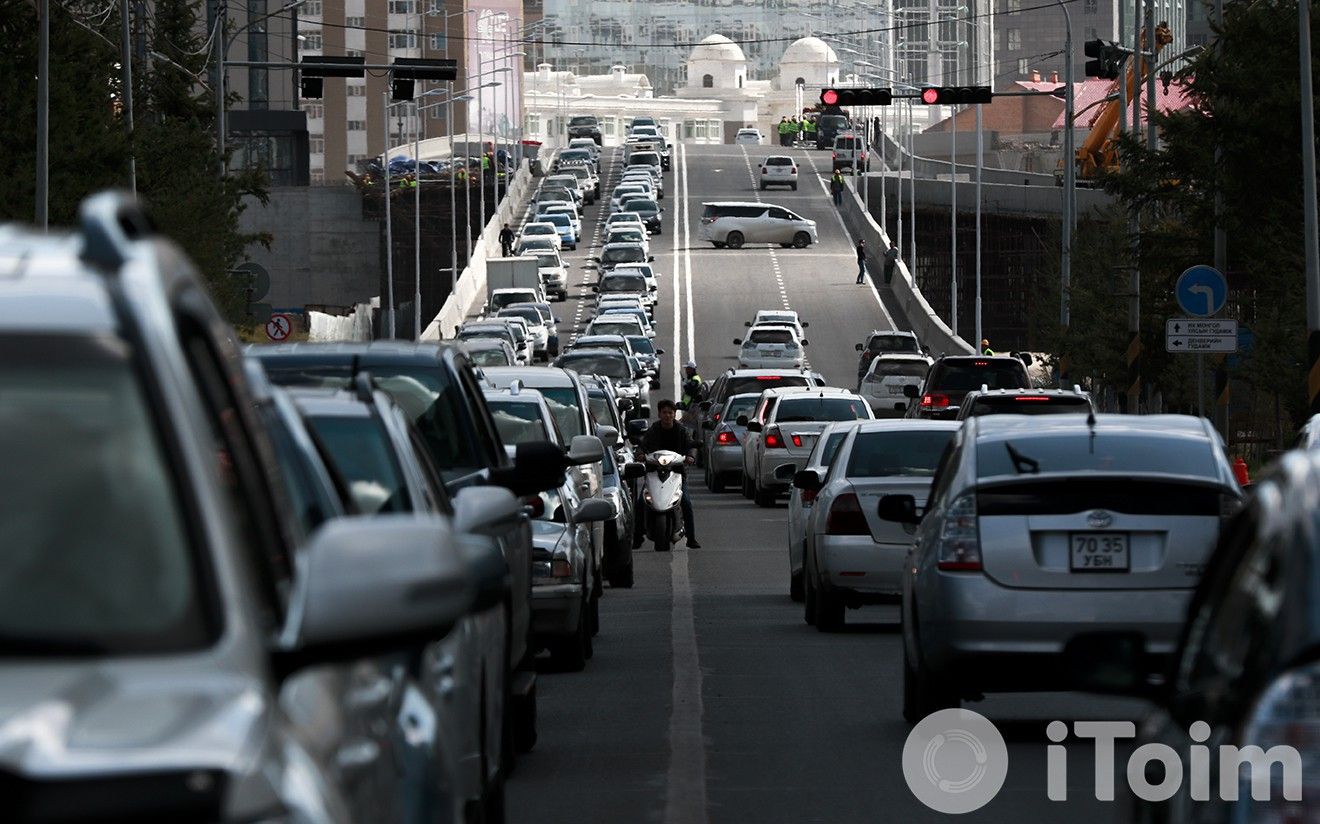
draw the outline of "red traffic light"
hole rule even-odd
[[[921,93],[922,102],[928,105],[934,105],[939,102],[940,96],[939,88],[926,88]]]
[[[839,95],[836,89],[823,89],[820,95],[820,100],[822,104],[831,106],[838,105]]]

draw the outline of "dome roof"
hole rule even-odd
[[[818,37],[804,37],[792,43],[786,50],[780,62],[785,63],[838,63],[838,57],[831,47]]]
[[[689,56],[689,61],[702,60],[745,62],[746,58],[742,49],[735,43],[725,36],[718,34],[712,34],[702,40],[700,44],[693,49]]]

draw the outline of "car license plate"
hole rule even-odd
[[[1070,533],[1070,569],[1075,572],[1125,572],[1129,570],[1130,562],[1129,533],[1103,532]]]
[[[904,385],[889,385],[887,388],[888,393],[891,395],[903,395]]]

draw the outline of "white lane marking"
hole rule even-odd
[[[696,361],[695,342],[695,327],[693,301],[690,212],[690,205],[688,201],[690,189],[686,159],[686,152],[684,144],[679,144],[680,152],[680,170],[683,195],[680,205],[682,212],[681,218],[676,215],[675,233],[677,236],[677,220],[681,219],[684,236],[684,246],[683,260],[685,272],[685,296],[687,331],[686,340],[689,359]],[[677,395],[678,388],[676,383],[675,391]],[[675,267],[679,263],[676,258]]]
[[[878,305],[890,329],[898,329],[885,305],[872,278],[867,278],[870,290]],[[830,207],[844,235],[848,238],[849,244],[855,247],[855,241],[844,222],[838,209],[833,207],[832,197]],[[813,159],[808,152],[808,161],[812,167],[814,175],[822,187],[828,199],[830,195],[827,181],[819,173]]]
[[[777,284],[783,308],[787,311],[793,311],[788,297],[778,253],[772,244],[769,248],[773,273]],[[741,145],[741,150],[757,203],[762,202],[760,185],[750,162],[750,156],[747,151],[745,145]],[[809,358],[804,355],[803,360],[803,368],[810,370],[811,366]]]
[[[703,681],[696,635],[692,588],[689,573],[688,551],[675,549],[671,557],[671,584],[672,588],[671,633],[673,672],[672,705],[669,730],[670,754],[665,809],[665,824],[708,824],[702,694]]]
[[[681,181],[683,157],[679,143],[679,171],[674,173],[673,187],[675,191],[675,214],[671,222],[673,254],[672,302],[673,308],[672,379],[671,392],[676,398],[681,379],[680,367],[683,361],[680,348],[681,336],[681,310],[682,296],[680,288],[680,271],[681,267],[680,248],[680,237],[682,202]]]

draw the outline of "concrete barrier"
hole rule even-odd
[[[893,300],[913,331],[925,347],[934,355],[959,355],[976,354],[976,348],[955,334],[930,306],[914,282],[905,262],[900,260],[897,264],[891,286]],[[846,187],[839,212],[854,239],[864,239],[869,249],[886,250],[890,247],[889,238],[868,212],[855,190]],[[879,268],[867,267],[872,271],[884,271],[880,252],[876,256]]]
[[[478,302],[485,299],[486,287],[486,260],[493,255],[491,250],[498,252],[497,239],[500,229],[506,221],[512,223],[523,208],[523,200],[535,184],[530,163],[522,165],[515,175],[498,209],[493,212],[473,245],[471,257],[455,283],[454,288],[439,312],[426,327],[421,336],[421,340],[436,341],[453,337],[457,329],[473,311]],[[538,156],[529,160],[534,162],[542,159]],[[541,153],[548,151],[542,146]]]

